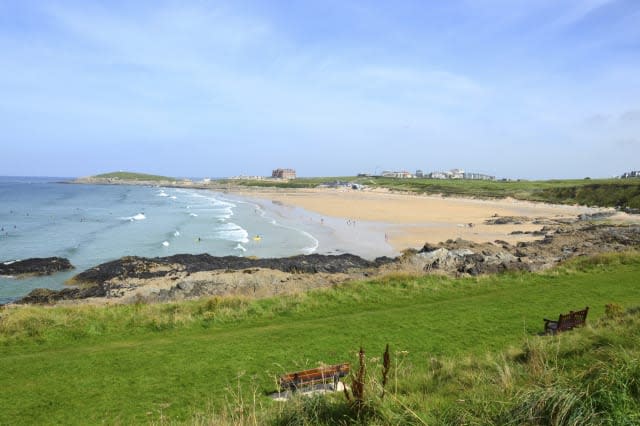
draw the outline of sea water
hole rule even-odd
[[[25,295],[37,287],[60,289],[68,278],[88,268],[129,255],[149,257],[166,256],[181,253],[267,257],[279,257],[312,253],[318,249],[318,241],[309,230],[279,220],[259,205],[248,200],[206,190],[118,185],[80,185],[59,183],[65,179],[0,177],[0,262],[40,257],[58,256],[68,258],[77,269],[42,277],[17,278],[0,276],[0,304],[9,302]]]

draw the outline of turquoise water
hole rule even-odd
[[[298,227],[279,218],[256,203],[240,198],[203,190],[136,186],[94,185],[78,185],[59,183],[62,179],[40,178],[0,178],[0,261],[56,256],[69,258],[76,270],[50,276],[19,279],[11,277],[0,277],[0,303],[5,303],[22,296],[37,287],[60,289],[66,279],[87,268],[128,255],[149,257],[164,256],[181,253],[209,253],[216,256],[235,255],[240,256],[279,257],[312,253],[318,249],[318,241],[310,228]]]

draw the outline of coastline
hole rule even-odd
[[[384,256],[395,257],[399,255],[401,250],[386,241],[384,236],[388,226],[384,223],[368,221],[356,222],[355,226],[346,222],[345,218],[328,216],[296,204],[284,203],[276,199],[260,197],[250,193],[240,193],[234,192],[224,193],[224,198],[234,201],[238,200],[258,205],[265,213],[267,217],[276,221],[279,226],[296,230],[311,235],[317,242],[317,246],[313,253],[329,255],[353,254],[369,260]]]
[[[475,275],[511,270],[537,271],[547,269],[567,258],[604,252],[625,250],[638,242],[638,226],[616,227],[616,221],[637,222],[638,218],[621,215],[613,209],[535,203],[509,199],[491,200],[467,198],[451,198],[376,190],[332,189],[223,188],[192,188],[214,193],[217,200],[245,206],[237,212],[239,223],[253,218],[272,223],[273,229],[256,235],[256,228],[247,227],[246,231],[262,238],[270,252],[251,251],[243,256],[230,256],[225,253],[212,254],[203,248],[199,253],[176,252],[172,254],[146,256],[136,253],[95,265],[75,275],[62,290],[36,289],[17,303],[37,304],[72,303],[126,303],[142,300],[153,302],[188,299],[209,295],[237,295],[255,297],[292,293],[391,272],[427,273],[437,269],[438,273]],[[300,234],[309,244],[296,245]],[[406,249],[423,249],[414,253]]]
[[[385,189],[305,188],[250,187],[213,182],[204,184],[190,182],[110,181],[91,179],[79,179],[69,183],[84,184],[137,185],[208,190],[256,204],[276,215],[275,219],[284,226],[303,230],[318,240],[318,247],[315,253],[324,254],[352,253],[370,259],[380,256],[396,256],[408,249],[419,249],[426,243],[435,244],[449,240],[461,239],[478,243],[504,241],[513,244],[538,240],[546,221],[574,220],[577,216],[604,213],[610,215],[607,220],[614,223],[640,223],[640,218],[606,207],[592,207],[519,200],[511,198],[492,198],[458,197],[400,192]],[[494,217],[516,217],[524,220],[499,225],[486,223]]]
[[[358,245],[359,238],[363,238],[363,245],[389,246],[397,254],[407,249],[422,247],[425,243],[434,244],[448,240],[461,239],[479,243],[500,240],[515,244],[543,238],[538,234],[549,220],[574,220],[577,216],[604,213],[611,214],[608,221],[631,222],[638,220],[609,208],[561,205],[506,199],[491,200],[471,198],[457,198],[415,194],[406,194],[380,190],[314,189],[243,188],[235,187],[229,193],[241,195],[263,205],[274,204],[280,206],[280,211],[304,211],[313,221],[320,221],[333,232],[334,236],[348,244]],[[491,224],[486,222],[496,217],[518,218],[513,223]]]

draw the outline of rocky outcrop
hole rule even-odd
[[[484,224],[493,225],[518,224],[522,224],[529,221],[529,218],[522,216],[502,216],[494,215],[492,218],[485,220]]]
[[[463,274],[475,275],[501,272],[507,270],[524,269],[517,257],[506,251],[491,252],[486,250],[474,251],[469,248],[448,249],[443,247],[430,251],[425,251],[418,253],[418,257],[422,259],[425,263],[423,269],[427,271],[436,269]],[[471,243],[461,240],[457,243],[463,245]]]
[[[50,275],[57,272],[68,270],[74,268],[68,259],[57,257],[50,257],[48,258],[32,258],[24,260],[12,261],[7,261],[0,263],[0,275],[20,276],[29,275]]]
[[[255,268],[271,269],[291,273],[346,273],[350,271],[376,267],[393,262],[391,258],[381,257],[372,262],[351,254],[345,254],[334,256],[316,254],[295,256],[284,258],[274,258],[256,259],[232,256],[217,257],[206,254],[180,254],[174,256],[154,258],[126,257],[94,267],[77,275],[71,281],[75,283],[92,284],[109,281],[114,278],[133,278],[146,279],[165,276],[178,273],[185,273],[189,274],[197,272],[222,270],[227,271],[234,271]]]
[[[567,259],[607,252],[615,252],[640,248],[640,226],[618,226],[592,223],[573,219],[574,223],[547,224],[537,232],[545,237],[529,242],[520,242],[514,245],[502,240],[483,243],[476,243],[459,239],[442,242],[436,245],[427,244],[419,251],[409,251],[397,259],[384,258],[368,261],[357,256],[345,254],[339,256],[313,255],[274,259],[256,259],[237,257],[217,257],[206,254],[194,255],[187,254],[156,258],[126,257],[94,267],[75,276],[70,283],[79,284],[80,288],[66,288],[60,291],[36,289],[17,303],[57,303],[61,301],[93,298],[112,299],[120,302],[177,300],[212,295],[247,295],[255,297],[266,297],[305,291],[315,288],[332,286],[349,280],[362,279],[384,273],[419,269],[426,273],[438,272],[456,276],[485,274],[516,270],[535,271],[547,269]]]
[[[73,300],[84,299],[92,297],[103,297],[107,296],[107,286],[101,285],[97,285],[86,288],[66,288],[59,290],[54,290],[42,288],[38,288],[33,290],[26,296],[13,303],[22,304],[52,304],[66,300]]]
[[[435,246],[426,244],[415,257],[421,263],[421,267],[426,271],[439,270],[447,273],[476,275],[511,270],[519,270],[536,271],[546,269],[564,260],[574,257],[592,255],[605,252],[616,252],[640,248],[640,226],[619,226],[586,224],[578,223],[573,225],[545,226],[538,234],[544,234],[544,239],[527,242],[521,242],[514,246],[505,241],[497,240],[493,243],[480,244],[462,240],[450,240]]]
[[[350,279],[366,277],[382,266],[396,261],[385,257],[369,261],[354,255],[344,254],[337,256],[320,255],[316,254],[272,259],[254,259],[230,256],[217,257],[206,254],[195,255],[183,254],[166,257],[154,258],[126,257],[96,266],[73,277],[68,283],[81,286],[59,290],[37,289],[16,303],[30,303],[49,304],[67,300],[94,298],[127,298],[131,300],[163,301],[197,297],[208,295],[249,295],[261,297],[290,293],[333,285]]]

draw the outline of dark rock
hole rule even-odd
[[[513,216],[503,216],[501,217],[497,217],[485,220],[485,224],[492,225],[515,224],[521,224],[527,221],[529,219],[525,217]]]
[[[42,288],[38,288],[33,290],[26,296],[13,303],[20,304],[52,304],[64,300],[70,300],[83,299],[93,297],[104,297],[108,294],[106,285],[96,285],[85,288],[66,288],[59,290],[54,290]]]
[[[430,244],[429,243],[425,243],[423,247],[419,252],[421,253],[434,251],[434,250],[438,249],[438,247]]]
[[[601,220],[612,216],[617,213],[615,212],[595,212],[597,213],[586,214],[586,213],[578,215],[578,220],[583,221],[588,221]]]
[[[527,254],[519,249],[517,249],[514,254],[515,256],[519,258],[526,257],[527,255]]]
[[[344,273],[354,270],[378,267],[396,261],[387,257],[379,257],[372,262],[351,254],[344,254],[333,256],[316,254],[279,258],[254,259],[234,256],[217,257],[206,254],[179,254],[174,256],[154,258],[126,257],[94,267],[75,276],[72,281],[80,283],[100,283],[115,278],[135,278],[146,279],[166,276],[169,271],[177,271],[190,273],[220,270],[230,271],[247,270],[262,268],[278,270],[290,273]]]
[[[9,261],[0,263],[0,275],[11,275],[15,276],[26,275],[50,275],[56,272],[72,269],[74,268],[68,259],[57,257],[51,257],[47,258],[32,258],[24,260],[14,261]]]

